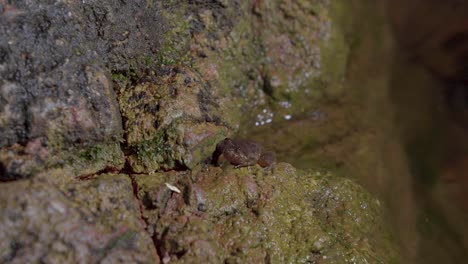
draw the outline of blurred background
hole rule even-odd
[[[401,133],[404,151],[407,156],[410,175],[409,188],[412,193],[411,198],[414,208],[413,225],[418,238],[412,243],[408,243],[407,247],[419,263],[462,263],[467,259],[468,245],[468,151],[467,131],[468,127],[468,66],[467,62],[468,48],[468,2],[456,0],[444,1],[424,0],[402,1],[388,1],[388,7],[392,28],[396,41],[396,54],[393,66],[391,88],[391,97],[395,107],[395,122]],[[394,211],[400,206],[406,206],[408,202],[395,200]]]
[[[468,31],[468,2],[459,0],[440,1],[436,0],[393,0],[389,1],[350,1],[353,19],[343,16],[341,25],[350,48],[344,84],[331,94],[324,94],[318,107],[307,110],[301,118],[296,116],[286,122],[251,128],[246,134],[276,150],[280,158],[304,169],[320,167],[337,171],[358,181],[387,202],[391,221],[402,245],[404,263],[464,263],[468,256]]]

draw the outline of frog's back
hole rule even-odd
[[[260,157],[262,150],[262,146],[254,141],[242,139],[232,139],[229,145],[225,147],[224,153],[225,157],[229,160],[232,165],[241,166],[247,166],[256,164]]]

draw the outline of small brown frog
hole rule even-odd
[[[271,167],[275,164],[276,158],[275,152],[269,151],[264,152],[262,146],[258,143],[250,140],[242,139],[233,139],[227,138],[217,144],[215,153],[213,155],[213,160],[215,165],[219,166],[221,156],[223,156],[229,163],[238,167],[250,166],[253,165],[258,164],[262,167]]]

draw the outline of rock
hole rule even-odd
[[[139,210],[139,204],[133,195],[131,182],[128,176],[120,174],[106,174],[92,180],[84,181],[76,181],[60,184],[42,179],[20,181],[0,185],[0,203],[2,210],[0,217],[0,261],[12,263],[32,263],[36,262],[59,263],[111,263],[122,262],[159,263],[159,259],[154,248],[150,237],[144,230],[144,223],[141,218]]]
[[[145,8],[145,2],[129,3],[110,1],[93,1],[66,3],[62,1],[49,1],[45,3],[22,1],[7,4],[2,2],[0,21],[0,113],[0,162],[3,172],[0,179],[7,180],[30,177],[39,172],[56,167],[69,166],[78,175],[92,173],[109,168],[117,170],[123,168],[124,158],[119,145],[123,134],[120,113],[110,77],[112,71],[144,71],[143,60],[133,63],[132,58],[149,56],[158,44],[163,28],[160,15]],[[127,23],[115,23],[124,19]],[[152,25],[149,31],[147,25]]]
[[[120,106],[127,130],[126,139],[127,146],[130,151],[129,162],[134,172],[145,173],[156,171],[162,169],[166,170],[180,167],[191,168],[210,157],[214,150],[217,142],[227,136],[230,126],[223,121],[223,114],[215,96],[196,72],[187,68],[178,68],[177,70],[151,83],[143,83],[129,89],[124,89],[119,97]]]
[[[144,199],[144,214],[155,239],[161,247],[159,251],[166,258],[175,263],[206,261],[213,263],[225,262],[232,263],[295,263],[321,261],[328,263],[343,263],[349,261],[394,263],[398,261],[398,251],[384,217],[383,209],[379,201],[374,198],[351,180],[336,177],[326,172],[313,172],[307,173],[295,169],[289,164],[279,163],[271,174],[258,166],[245,167],[240,169],[211,167],[194,175],[189,175],[185,172],[175,172],[159,174],[134,176],[137,184],[139,197]],[[164,186],[166,181],[179,188],[183,193],[177,193]]]

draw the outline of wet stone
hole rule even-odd
[[[127,175],[104,174],[95,179],[69,183],[65,186],[48,182],[44,179],[20,181],[0,185],[0,206],[2,210],[0,216],[0,263],[34,263],[38,262],[55,263],[115,263],[123,260],[127,263],[158,263],[158,258],[150,237],[144,230],[144,225],[140,218],[139,205],[133,195],[130,179]]]

